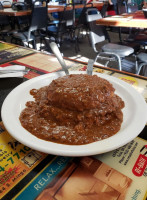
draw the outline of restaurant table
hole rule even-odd
[[[98,8],[98,10],[102,10],[101,9],[104,4],[103,2],[90,2],[92,3],[85,6],[90,7],[92,6]],[[65,4],[61,4],[57,5],[53,4],[48,4],[48,8],[59,8],[59,10],[63,11],[65,6]],[[74,7],[76,9],[82,8],[86,5],[82,4],[75,4]],[[73,7],[71,6],[67,6],[67,10],[68,8],[69,10]]]
[[[6,8],[2,10],[0,10],[0,15],[11,16],[15,17],[29,15],[31,14],[31,10],[26,10],[18,11],[14,10],[11,8]],[[59,5],[48,5],[48,13],[52,13],[65,11],[64,10],[65,5],[61,5],[63,4]],[[97,3],[93,3],[93,6],[96,6],[100,11],[103,5],[103,3],[101,2]],[[75,5],[75,9],[81,8],[85,5],[81,4],[77,4],[79,5]],[[68,5],[68,10],[69,10],[73,7],[69,6]],[[87,5],[90,6],[92,5]]]
[[[6,8],[2,10],[0,10],[0,15],[4,16],[8,16],[10,20],[10,24],[12,29],[16,29],[15,28],[16,23],[19,24],[17,23],[18,17],[31,15],[31,10],[26,10],[18,11],[14,10],[11,8]],[[59,12],[60,9],[56,8],[48,8],[48,13],[51,14],[55,12]]]
[[[46,199],[55,200],[60,200],[61,198],[65,200],[73,199],[77,199],[81,200],[88,199],[90,200],[99,198],[104,200],[109,199],[125,199],[125,195],[138,195],[140,200],[145,199],[147,194],[146,190],[147,166],[146,152],[147,142],[147,126],[145,126],[139,136],[126,145],[118,149],[101,155],[81,157],[72,157],[56,156],[39,152],[21,144],[12,137],[5,129],[2,122],[0,122],[0,200],[7,200],[11,199],[22,200],[42,200]],[[0,67],[5,67],[11,65],[22,65],[31,71],[22,78],[0,78],[0,111],[3,102],[8,94],[16,87],[29,79],[48,73],[50,73],[63,70],[62,69],[55,56],[43,53],[16,45],[3,42],[0,42]],[[111,68],[95,65],[93,71],[116,77],[131,84],[145,99],[147,102],[147,77],[139,76],[134,74],[121,71]],[[65,58],[66,65],[70,66],[69,71],[85,71],[87,67],[87,62],[83,62],[71,59]],[[121,179],[122,181],[122,185],[120,185]],[[12,124],[13,122],[13,115],[12,117]],[[130,192],[126,192],[128,189]]]
[[[120,27],[124,27],[141,28],[147,28],[147,20],[144,16],[143,12],[141,11],[137,11],[134,13],[129,13],[131,14],[125,13],[121,15],[116,15],[109,17],[110,16],[100,19],[96,20],[96,22],[98,25],[111,26]]]
[[[0,15],[9,16],[17,17],[22,16],[30,15],[31,14],[31,10],[26,10],[18,11],[14,10],[11,8],[5,8],[7,9],[0,10]],[[56,8],[48,8],[48,13],[60,12],[61,10],[62,9]]]

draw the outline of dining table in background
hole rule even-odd
[[[125,13],[121,15],[118,15],[110,16],[96,20],[96,22],[98,25],[111,26],[118,27],[122,27],[139,28],[147,28],[147,20],[144,16],[143,11],[139,10],[141,11],[137,11],[133,13]]]
[[[105,3],[101,2],[97,1],[99,2],[92,2],[89,4],[87,4],[86,7],[91,7],[91,6],[95,7],[99,10],[101,10],[101,9],[104,4]],[[65,6],[65,4],[59,4],[57,5],[53,3],[54,4],[48,4],[48,8],[57,8],[60,10],[58,11],[63,11]],[[75,4],[74,6],[74,10],[75,9],[83,8],[85,5],[85,4]],[[68,10],[72,9],[72,6],[67,6],[67,10],[70,9]]]
[[[6,8],[2,10],[0,10],[0,15],[8,16],[12,17],[16,17],[30,15],[31,14],[31,10],[24,10],[18,11],[14,10],[11,8]],[[62,10],[56,7],[54,8],[53,6],[52,8],[48,8],[48,13],[61,12]]]
[[[57,156],[50,154],[46,154],[31,148],[21,143],[11,136],[4,126],[0,115],[0,200],[9,200],[13,199],[18,200],[24,200],[29,199],[33,200],[52,199],[65,199],[63,200],[75,199],[84,200],[86,194],[86,199],[96,199],[97,195],[101,195],[99,199],[122,199],[123,195],[130,195],[130,200],[134,194],[136,199],[136,191],[142,191],[137,193],[142,200],[147,196],[146,187],[147,169],[143,168],[143,161],[146,162],[146,155],[145,157],[147,142],[147,127],[146,125],[139,135],[132,141],[116,150],[99,155],[92,156],[76,157]],[[54,55],[41,52],[21,46],[0,41],[0,67],[6,67],[12,65],[23,65],[30,71],[22,77],[18,78],[0,78],[0,112],[3,103],[8,94],[15,88],[21,84],[36,77],[39,77],[45,74],[55,72],[59,72],[63,69]],[[94,65],[93,71],[99,73],[109,76],[115,77],[124,81],[132,85],[144,98],[147,103],[147,77],[142,76],[126,72],[111,68]],[[64,58],[70,72],[79,71],[86,71],[87,67],[87,62],[82,62],[74,59]],[[10,116],[13,124],[14,116]],[[94,187],[94,191],[90,189]],[[120,180],[122,184],[120,186]]]
[[[19,10],[21,11],[14,10],[11,8],[6,8],[2,10],[0,10],[0,15],[10,16],[10,17],[14,16],[12,17],[17,17],[22,16],[29,15],[31,14],[31,10],[27,9],[29,10]],[[60,12],[64,11],[65,4],[56,5],[54,4],[50,5],[49,3],[48,8],[48,13],[52,14],[50,13]],[[103,5],[103,2],[96,2],[98,3],[93,3],[93,6],[97,7],[100,11]],[[82,8],[85,6],[82,4],[77,4],[76,6],[75,4],[75,9]],[[71,10],[72,8],[72,6],[68,6],[67,9],[67,10]],[[89,7],[92,5],[88,5]]]
[[[17,23],[18,17],[26,16],[30,16],[32,11],[30,9],[26,10],[19,10],[21,11],[14,10],[11,8],[6,8],[2,10],[0,10],[0,15],[4,16],[8,16],[10,23],[12,29],[15,29],[16,28],[16,24],[19,24]],[[64,8],[62,7],[63,8],[53,7],[50,8],[49,6],[48,10],[48,14],[51,14],[57,12],[62,12]]]

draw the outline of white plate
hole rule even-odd
[[[29,92],[31,89],[35,88],[37,89],[44,86],[48,85],[52,80],[64,75],[64,72],[58,72],[40,76],[27,81],[17,87],[8,95],[3,104],[2,109],[2,120],[8,132],[17,140],[27,146],[39,151],[51,154],[67,156],[85,156],[99,154],[107,152],[113,150],[122,146],[129,142],[133,139],[141,132],[145,125],[147,121],[147,106],[143,98],[132,86],[125,82],[109,75],[94,73],[101,77],[106,79],[111,82],[116,90],[116,94],[117,94],[124,100],[125,104],[125,108],[123,109],[124,119],[122,124],[121,129],[117,134],[101,141],[95,142],[89,144],[83,145],[67,145],[59,144],[39,139],[24,129],[21,125],[19,120],[19,116],[21,112],[25,107],[26,102],[33,99]],[[71,72],[74,73],[83,73],[81,72]]]

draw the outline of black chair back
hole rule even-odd
[[[88,3],[88,4],[85,4],[82,10],[78,20],[78,24],[86,25],[87,24],[86,13],[86,12],[89,7],[88,8],[89,4],[92,9],[93,8],[93,4],[92,3]]]
[[[35,1],[33,5],[31,17],[31,21],[30,24],[28,37],[30,37],[31,32],[41,29],[46,28],[47,26],[47,22],[48,18],[47,13],[48,15],[47,10],[47,6],[42,6],[42,5],[40,6],[36,5],[38,6],[34,5],[39,1]]]
[[[100,12],[103,18],[106,17],[106,13],[109,5],[107,1],[106,4],[105,2]]]
[[[75,18],[74,7],[70,10],[66,9],[69,7],[67,6],[73,6],[72,4],[68,4],[64,7],[64,11],[59,13],[59,20],[58,31],[61,31],[68,27],[73,27],[75,22]]]

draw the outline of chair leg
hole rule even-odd
[[[75,42],[75,50],[77,54],[80,50],[79,45],[79,38],[77,34],[76,36],[75,30],[73,31],[72,40],[76,41]]]
[[[118,62],[118,67],[121,72],[122,68],[122,62],[121,58],[117,55],[113,53],[105,52],[101,52],[96,56],[95,61],[96,62],[98,58],[104,59],[108,61],[112,61],[117,60]],[[109,63],[106,63],[106,67],[108,64]],[[110,57],[112,58],[109,58]]]
[[[80,50],[79,46],[78,37],[75,37],[75,50],[77,54]]]
[[[42,47],[44,39],[43,37],[40,37],[40,45],[39,49],[41,52],[42,48]]]
[[[136,75],[138,71],[139,66],[138,68],[138,62],[137,57],[134,53],[135,59],[135,71]]]
[[[138,70],[136,74],[139,75],[143,66],[146,65],[147,65],[147,63],[141,63],[138,68]]]
[[[33,49],[37,49],[36,45],[36,41],[34,40],[32,41]]]
[[[34,40],[31,41],[33,48],[34,49],[36,49],[36,41]],[[27,47],[30,48],[29,44],[30,46],[30,42],[28,40],[27,44],[28,43]],[[25,46],[25,41],[24,44]]]
[[[50,39],[46,37],[44,38],[45,46],[45,47],[48,52],[52,52],[52,51],[49,44],[50,43]]]
[[[90,46],[92,46],[90,38],[90,36],[91,35],[87,34],[88,41]]]
[[[120,42],[122,42],[121,29],[120,27],[119,29],[119,38]]]
[[[117,57],[119,68],[120,72],[122,69],[122,64],[121,66],[122,61],[121,63],[121,58],[117,55],[113,55]]]
[[[78,39],[79,38],[81,30],[81,28],[78,28],[77,35]]]

